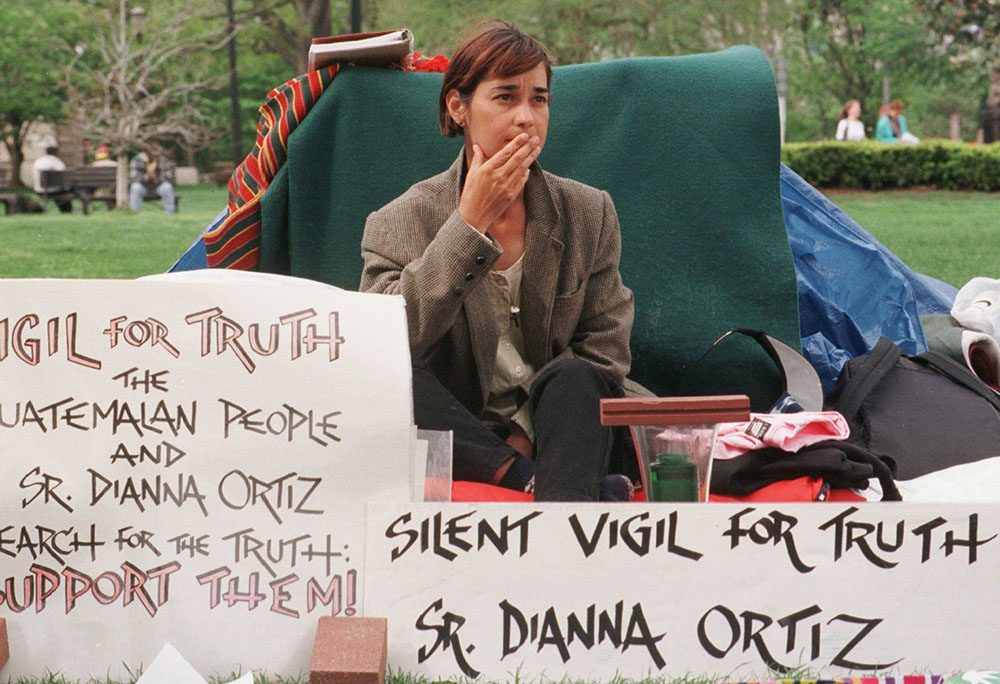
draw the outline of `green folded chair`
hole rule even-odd
[[[748,394],[755,410],[766,410],[781,392],[781,379],[771,359],[747,337],[734,335],[707,355],[702,355],[719,335],[735,326],[761,329],[799,348],[796,278],[783,220],[779,190],[779,127],[774,77],[765,56],[754,48],[739,47],[712,54],[667,58],[638,58],[554,68],[550,128],[540,163],[547,170],[607,190],[615,202],[622,228],[621,276],[636,295],[636,316],[631,342],[633,357],[631,377],[659,395]],[[441,137],[437,125],[437,101],[442,75],[363,68],[344,68],[288,140],[288,158],[263,197],[260,270],[309,278],[355,290],[363,267],[359,245],[367,215],[405,191],[411,184],[444,170],[456,157],[462,140]]]

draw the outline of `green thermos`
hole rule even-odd
[[[699,500],[699,494],[697,466],[681,454],[657,454],[655,462],[650,467],[652,476],[651,491],[652,496],[651,500],[657,502],[695,502]]]

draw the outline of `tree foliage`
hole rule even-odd
[[[123,206],[126,200],[125,157],[153,140],[174,148],[204,146],[219,132],[208,124],[198,105],[198,96],[205,91],[219,86],[225,73],[220,73],[208,55],[224,46],[229,37],[219,7],[198,5],[195,9],[184,3],[161,0],[147,8],[121,0],[93,0],[90,5],[88,38],[70,46],[75,55],[65,69],[69,107],[83,136],[106,143],[119,160],[118,205]]]
[[[125,0],[106,0],[93,3],[90,39],[73,47],[76,55],[65,71],[70,106],[79,115],[79,124],[85,136],[108,143],[115,154],[130,152],[150,141],[198,145],[213,137],[194,103],[195,95],[208,89],[220,87],[220,75],[210,60],[205,59],[204,52],[223,48],[228,37],[219,19],[219,7],[210,12],[181,8],[163,0],[150,6],[144,16],[135,12]]]
[[[255,45],[280,57],[291,66],[294,74],[305,73],[307,66],[307,53],[312,38],[347,32],[350,23],[339,17],[337,22],[333,20],[331,0],[246,0],[242,13],[244,22],[258,20],[261,30],[255,31],[253,39]]]
[[[942,50],[950,52],[958,63],[969,62],[991,70],[1000,70],[1000,0],[920,0],[919,6],[923,11],[933,32],[932,37]]]
[[[957,65],[968,64],[988,74],[989,82],[987,102],[994,106],[1000,106],[1000,0],[920,0],[920,5],[928,19],[932,37],[941,53],[950,54],[952,63]]]
[[[882,97],[883,79],[887,79],[896,89],[910,82],[933,80],[937,69],[936,60],[927,41],[923,18],[914,12],[913,3],[906,0],[883,0],[873,3],[863,0],[797,0],[795,11],[797,28],[794,79],[798,98],[812,91],[813,103],[824,107],[819,118],[821,126],[816,135],[831,136],[836,123],[836,111],[849,99],[860,99],[863,109],[862,118],[868,128],[874,127]]]
[[[785,0],[737,0],[713,6],[677,0],[637,0],[633,2],[611,3],[601,0],[511,0],[501,3],[485,0],[441,0],[437,2],[416,2],[405,0],[377,0],[379,26],[370,28],[409,27],[415,32],[417,50],[426,54],[450,54],[465,33],[478,21],[495,17],[512,21],[544,43],[560,64],[569,64],[624,57],[687,54],[719,49],[736,44],[766,45],[769,55],[781,47],[775,40],[787,23],[789,3]]]
[[[475,22],[495,17],[511,20],[543,42],[560,64],[634,56],[677,55],[718,50],[737,44],[757,45],[773,60],[788,63],[789,140],[832,136],[838,109],[846,99],[862,99],[866,124],[873,126],[882,94],[883,77],[888,76],[893,95],[907,99],[910,123],[923,135],[946,132],[948,114],[958,111],[973,121],[988,70],[1000,63],[1000,0],[731,0],[723,4],[683,0],[637,0],[615,3],[593,0],[362,0],[363,31],[411,27],[418,52],[448,55]],[[10,133],[39,118],[58,120],[66,103],[71,112],[81,112],[80,126],[86,136],[111,143],[117,153],[126,153],[150,138],[204,152],[203,162],[231,157],[229,68],[224,45],[227,38],[226,0],[193,3],[177,0],[71,0],[0,0],[0,24],[26,28],[0,34],[0,64],[6,81],[33,93],[32,97],[0,99],[0,120],[6,145],[19,146]],[[348,32],[351,0],[232,0],[236,10],[237,56],[242,121],[241,146],[249,151],[257,121],[256,110],[270,89],[305,70],[307,48],[312,37]],[[137,25],[129,12],[142,4],[146,17]],[[39,35],[58,36],[53,42],[36,40]]]
[[[39,37],[54,35],[64,23],[73,21],[60,8],[49,5],[37,6],[32,2],[21,0],[0,0],[0,45],[0,84],[4,93],[0,100],[0,141],[5,147],[11,160],[13,186],[20,186],[18,170],[23,159],[22,147],[34,123],[41,121],[58,122],[64,117],[65,92],[58,77],[60,65],[67,56]],[[17,27],[14,31],[7,27]]]

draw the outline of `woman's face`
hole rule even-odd
[[[848,113],[849,117],[853,119],[857,119],[861,113],[861,108],[860,103],[854,102],[849,106]]]
[[[487,158],[491,157],[521,133],[527,133],[530,137],[538,137],[540,146],[544,145],[549,117],[549,92],[545,67],[542,63],[530,70],[511,77],[486,79],[480,82],[468,103],[462,102],[454,89],[447,97],[449,111],[456,122],[463,127],[467,153],[471,156],[473,144],[478,144]]]

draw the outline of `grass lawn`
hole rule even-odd
[[[1000,278],[1000,193],[935,191],[838,192],[826,193],[830,199],[884,244],[913,269],[960,287],[973,277],[980,276]]]
[[[71,680],[57,674],[51,674],[34,678],[22,678],[6,680],[0,680],[8,684],[133,684],[141,676],[141,672],[132,677],[122,680],[103,678],[95,678],[88,680]],[[288,678],[281,677],[273,678],[266,675],[259,675],[255,673],[254,678],[255,684],[307,684],[309,679],[307,674],[300,677]],[[206,677],[208,684],[225,684],[236,680],[241,673],[234,673],[227,675]]]
[[[204,184],[178,188],[183,197],[178,214],[165,215],[157,202],[147,202],[141,213],[117,210],[109,212],[101,205],[92,205],[91,216],[59,214],[52,204],[44,215],[0,216],[0,277],[130,278],[166,271],[226,203],[226,188]],[[932,191],[830,192],[827,196],[919,273],[925,273],[960,287],[974,276],[1000,277],[1000,193]]]
[[[121,681],[103,678],[79,681],[66,679],[59,675],[49,675],[36,678],[11,680],[4,684],[134,684],[138,676]],[[684,677],[676,679],[654,678],[635,680],[622,677],[613,679],[609,684],[714,684],[714,680],[701,677]],[[455,682],[449,681],[433,681],[426,678],[397,672],[386,672],[385,684],[472,684],[473,680],[461,679]],[[308,684],[309,678],[308,674],[295,678],[272,678],[266,675],[254,674],[255,684]],[[209,684],[224,684],[235,680],[239,673],[206,678]],[[565,680],[545,680],[554,684],[596,684],[596,682],[564,679]],[[778,677],[777,673],[770,673],[767,678]],[[514,678],[513,682],[525,681]],[[730,679],[724,681],[736,681]]]
[[[108,211],[103,204],[91,203],[89,216],[81,215],[78,203],[74,203],[75,214],[61,214],[50,202],[45,213],[7,216],[0,215],[0,277],[129,278],[164,272],[173,264],[226,204],[227,194],[225,187],[202,185],[178,187],[178,192],[182,197],[178,213],[171,215],[165,214],[159,202],[146,202],[143,211],[136,213],[126,210]]]

